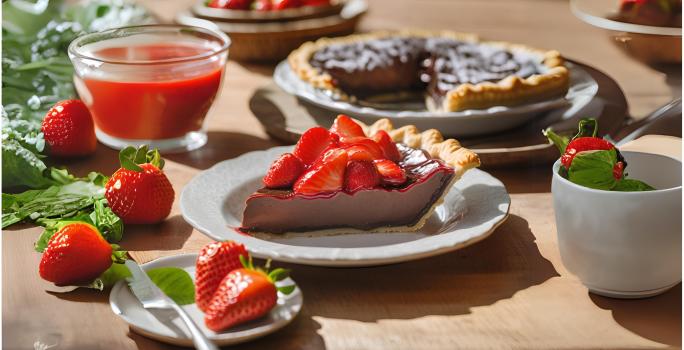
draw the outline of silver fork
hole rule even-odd
[[[178,313],[190,331],[195,348],[201,350],[219,350],[206,336],[187,313],[176,303],[162,292],[151,280],[147,274],[143,271],[137,263],[128,259],[125,263],[133,276],[126,279],[132,292],[139,300],[145,309],[173,309]]]

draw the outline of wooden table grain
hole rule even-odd
[[[643,300],[616,300],[593,295],[563,266],[559,256],[550,190],[550,166],[528,168],[523,164],[517,169],[486,169],[505,183],[512,197],[511,216],[491,237],[471,247],[437,257],[395,265],[355,269],[323,268],[288,265],[304,292],[305,306],[296,320],[280,332],[238,347],[248,349],[435,349],[476,348],[658,348],[681,347],[681,284],[663,295]],[[367,29],[416,27],[474,32],[487,38],[520,42],[535,46],[556,49],[571,58],[588,63],[614,77],[626,93],[632,114],[639,117],[682,92],[670,88],[661,74],[630,60],[611,44],[605,32],[582,23],[570,14],[567,1],[511,0],[370,0],[371,8],[361,27]],[[173,348],[133,333],[108,307],[108,293],[82,289],[66,294],[45,292],[46,285],[37,274],[40,255],[31,249],[41,230],[29,225],[18,225],[2,232],[2,255],[3,349],[32,349],[36,343],[57,345],[50,349],[160,349]],[[248,100],[255,89],[270,82],[273,67],[229,62],[221,96],[208,116],[209,144],[196,152],[168,156],[166,170],[178,197],[184,185],[197,173],[219,161],[279,144],[269,139],[248,108]],[[171,215],[164,223],[152,226],[127,226],[122,246],[141,262],[163,256],[196,251],[209,240],[183,221],[176,201]],[[100,145],[95,156],[61,163],[80,174],[93,170],[111,174],[117,167],[117,152]],[[165,20],[170,20],[176,11],[187,8],[193,0],[174,1],[148,0],[140,1]]]

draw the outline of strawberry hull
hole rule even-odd
[[[261,189],[247,198],[241,230],[245,232],[266,232],[273,233],[300,232],[344,228],[363,230],[371,230],[389,227],[413,227],[420,223],[449,188],[454,177],[454,171],[439,160],[430,158],[424,151],[400,146],[402,157],[400,164],[407,174],[409,180],[401,187],[378,187],[371,189],[361,190],[351,194],[344,191],[329,192],[312,195],[296,194],[288,190],[277,190]]]

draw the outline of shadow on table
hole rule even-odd
[[[551,263],[540,254],[527,221],[512,214],[507,221],[490,237],[477,244],[448,254],[412,262],[378,267],[348,269],[330,268],[319,268],[299,266],[293,267],[293,277],[300,282],[302,288],[310,299],[322,298],[339,300],[341,307],[319,310],[318,316],[372,322],[382,319],[411,319],[431,315],[454,315],[470,313],[470,308],[492,304],[500,300],[510,298],[517,292],[542,283],[551,278],[559,275]],[[381,295],[383,303],[378,303],[376,297]]]
[[[263,139],[250,135],[240,133],[216,131],[208,131],[208,143],[201,148],[190,152],[174,154],[163,154],[166,159],[195,168],[204,170],[223,160],[234,158],[240,155],[251,151],[262,150],[281,145],[271,140]]]
[[[677,347],[681,346],[682,335],[681,331],[682,327],[682,283],[661,295],[649,298],[636,300],[615,299],[604,297],[589,293],[590,299],[599,307],[606,310],[610,310],[615,321],[628,330],[645,338],[661,343]]]
[[[175,215],[158,224],[152,225],[126,225],[124,236],[123,240],[119,243],[123,249],[134,251],[165,250],[176,250],[181,249],[192,234],[193,228],[183,219],[181,215]]]

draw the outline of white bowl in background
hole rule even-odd
[[[623,155],[627,162],[626,172],[632,178],[644,181],[658,190],[643,192],[618,192],[597,190],[574,184],[557,173],[561,163],[556,162],[553,167],[552,191],[561,258],[567,269],[578,277],[591,292],[605,296],[620,298],[640,298],[659,294],[681,282],[682,210],[681,161],[661,155],[624,151]]]

